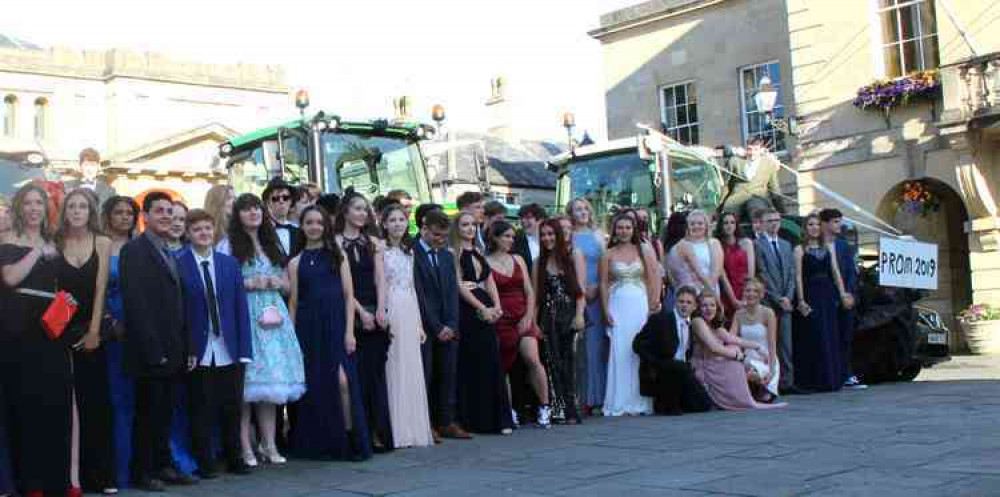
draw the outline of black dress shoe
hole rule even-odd
[[[162,481],[169,485],[192,485],[198,483],[199,479],[197,477],[184,474],[171,467],[168,467],[161,471],[159,476]]]
[[[205,480],[210,480],[218,478],[218,473],[213,470],[205,470],[197,469],[196,474],[200,479]]]
[[[148,479],[140,480],[133,482],[133,488],[148,492],[166,492],[166,485],[162,480],[154,478],[150,478]]]
[[[804,388],[798,387],[793,385],[788,387],[782,388],[779,389],[779,394],[784,395],[807,395],[813,393],[812,391]]]
[[[247,464],[242,461],[237,461],[229,464],[227,470],[229,473],[237,475],[247,475],[251,473],[252,469]]]

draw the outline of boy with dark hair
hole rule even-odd
[[[285,256],[290,258],[293,254],[293,244],[297,238],[298,230],[296,223],[291,217],[298,199],[299,190],[278,177],[270,179],[261,197],[267,207],[268,213],[272,220]]]
[[[854,252],[848,242],[842,235],[842,228],[843,214],[836,208],[827,208],[820,211],[819,215],[823,229],[824,241],[832,246],[843,282],[845,291],[857,298],[857,283],[858,275]],[[841,352],[844,364],[842,368],[844,372],[843,387],[853,389],[863,389],[868,388],[853,373],[851,367],[852,346],[856,324],[856,313],[854,308],[848,309],[838,305],[838,324],[842,341],[841,346]]]

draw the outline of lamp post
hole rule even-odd
[[[567,131],[568,146],[571,154],[573,153],[575,148],[572,133],[575,126],[575,115],[571,112],[568,111],[563,114],[562,119],[562,125]]]
[[[773,112],[777,103],[778,93],[778,89],[772,82],[769,76],[763,76],[760,81],[758,88],[753,98],[756,105],[757,109],[765,114],[767,121],[773,128],[783,133],[797,138],[798,133],[797,124],[794,116],[787,119],[774,116]]]

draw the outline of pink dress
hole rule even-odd
[[[757,402],[752,396],[748,383],[746,370],[744,364],[738,361],[716,355],[696,338],[692,335],[694,342],[694,348],[692,363],[696,377],[702,384],[713,402],[723,410],[767,409],[785,407],[785,403],[766,404]]]

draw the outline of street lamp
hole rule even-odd
[[[767,121],[775,129],[783,133],[794,137],[798,135],[797,124],[794,117],[786,119],[780,117],[776,118],[773,113],[777,103],[778,93],[778,88],[773,84],[771,78],[765,75],[761,79],[757,90],[753,97],[756,105],[757,109],[765,114]]]
[[[563,114],[562,119],[562,123],[563,127],[567,130],[567,135],[569,150],[572,154],[574,151],[574,143],[572,133],[572,131],[575,126],[575,116],[572,112],[568,112],[568,111]]]

